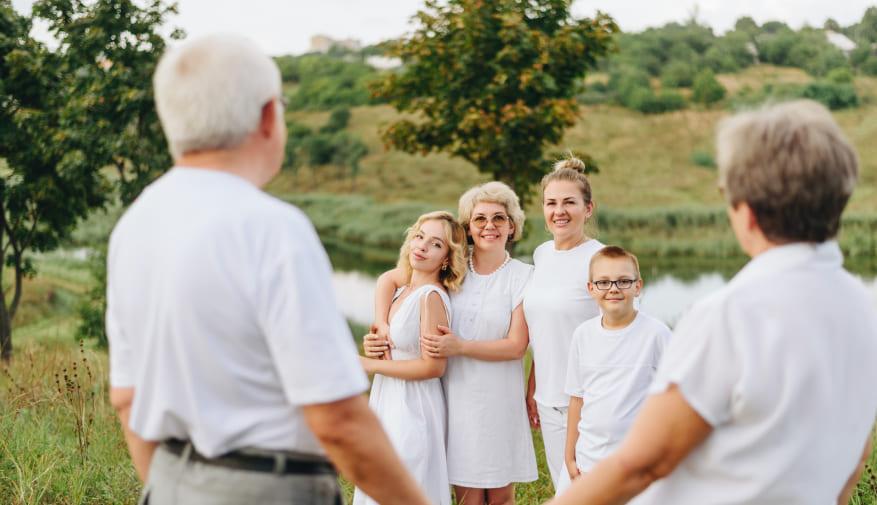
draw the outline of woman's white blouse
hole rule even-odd
[[[448,473],[451,484],[477,488],[498,488],[513,482],[530,482],[538,477],[534,450],[525,408],[522,360],[490,362],[459,356],[449,359],[443,381],[447,397],[448,413]],[[469,271],[460,290],[451,296],[454,333],[464,339],[484,341],[506,338],[514,309],[519,306],[534,267],[511,259],[504,267],[489,275],[482,275]]]
[[[533,258],[535,267],[533,277],[524,297],[524,310],[529,329],[530,342],[536,371],[536,384],[535,401],[549,407],[568,407],[569,398],[565,391],[565,383],[570,343],[575,329],[584,322],[600,314],[598,306],[588,293],[587,288],[590,261],[593,254],[605,246],[594,238],[568,250],[556,250],[553,241],[543,243],[534,252]]]

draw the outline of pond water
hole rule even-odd
[[[640,307],[644,312],[660,319],[673,327],[682,314],[696,301],[718,290],[728,282],[730,272],[706,271],[698,274],[659,273],[652,276],[647,276],[643,291],[639,301]],[[366,326],[372,322],[374,289],[376,276],[359,271],[336,271],[332,277],[340,308],[347,318]],[[872,292],[877,304],[877,277],[865,274],[860,276]]]

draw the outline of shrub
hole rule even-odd
[[[706,168],[715,168],[716,164],[715,160],[713,156],[710,152],[700,150],[696,150],[691,153],[690,160],[694,165]]]
[[[682,61],[672,61],[662,69],[661,77],[662,85],[669,87],[691,87],[696,72],[693,66],[689,63]]]
[[[852,84],[854,81],[854,77],[852,71],[847,67],[838,67],[840,68],[835,68],[828,72],[826,76],[826,81],[836,84]]]
[[[822,103],[832,110],[855,107],[859,106],[859,98],[852,84],[840,84],[824,81],[817,81],[809,84],[804,88],[802,96]]]
[[[337,132],[346,128],[349,122],[351,114],[349,108],[343,107],[334,109],[332,110],[328,122],[319,130],[324,133],[332,133]]]
[[[663,91],[657,95],[649,88],[638,88],[631,93],[630,102],[628,107],[646,114],[655,114],[667,112],[684,108],[686,104],[684,97],[675,92],[669,91]]]
[[[712,104],[724,98],[726,91],[724,87],[717,80],[712,70],[706,69],[700,72],[695,79],[693,87],[692,101],[705,104]]]

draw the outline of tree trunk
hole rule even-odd
[[[5,303],[4,296],[0,292],[0,361],[7,363],[11,360],[13,348],[11,333],[11,318]]]

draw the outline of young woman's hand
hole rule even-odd
[[[436,335],[428,334],[421,336],[421,345],[426,351],[429,356],[435,358],[445,358],[463,354],[463,339],[454,334],[451,329],[445,326],[438,325],[437,328],[441,334]]]
[[[575,459],[567,459],[565,462],[568,473],[571,481],[581,476],[580,470],[577,467]]]
[[[366,357],[377,359],[390,359],[390,351],[392,347],[392,343],[389,337],[382,337],[373,332],[365,335],[363,338],[363,350]]]

